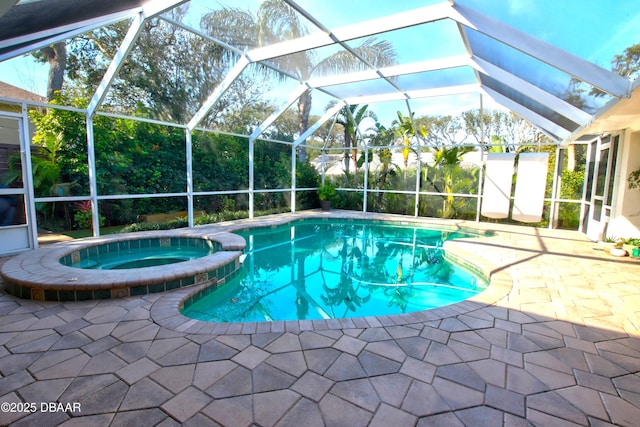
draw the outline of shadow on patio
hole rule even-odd
[[[514,282],[511,292],[490,306],[466,302],[467,311],[431,321],[410,323],[382,317],[376,326],[318,330],[287,324],[268,333],[213,335],[183,332],[155,324],[150,309],[168,295],[153,294],[138,298],[68,303],[50,303],[20,300],[4,294],[0,296],[0,399],[3,403],[36,402],[36,413],[1,412],[0,423],[16,425],[239,425],[453,425],[636,425],[640,415],[640,323],[637,308],[640,301],[640,262],[610,258],[578,233],[480,224],[497,232],[495,236],[454,244],[463,250],[488,259],[501,271],[508,273]],[[81,403],[81,412],[41,412],[40,402]]]

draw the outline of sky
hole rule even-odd
[[[636,0],[512,0],[508,1],[460,0],[457,3],[479,10],[487,9],[484,13],[590,61],[608,69],[613,56],[632,44],[640,43],[640,9]],[[503,3],[507,7],[499,7]]]
[[[640,10],[636,0],[456,0],[457,5],[474,9],[608,69],[613,56],[632,44],[640,43]],[[403,11],[442,2],[438,0],[399,0],[393,1],[345,0],[298,0],[297,3],[311,13],[317,20],[330,29],[387,16]],[[450,20],[399,31],[397,35],[380,35],[395,43],[397,53],[400,62],[432,59],[455,52],[464,53],[464,46],[457,36],[457,28]],[[47,65],[38,64],[29,56],[11,59],[0,64],[0,79],[19,87],[44,95],[46,91]],[[456,103],[455,111],[479,107],[479,98],[476,93],[449,98],[438,98],[412,103],[417,115],[436,114]],[[224,0],[214,4],[209,0],[192,0],[191,11],[192,21],[195,25],[199,20],[199,15],[209,8],[225,1],[237,8],[255,10],[260,0]],[[492,108],[491,100],[484,98],[485,107]],[[319,102],[314,107],[323,109],[325,105]],[[284,99],[288,96],[284,92],[280,98]]]

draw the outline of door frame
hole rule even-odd
[[[14,196],[22,199],[24,218],[24,222],[17,224],[0,227],[0,256],[4,256],[11,255],[37,248],[37,227],[34,220],[33,201],[31,187],[31,173],[30,150],[27,137],[29,130],[26,111],[23,107],[23,114],[14,113],[0,110],[0,120],[16,121],[22,172],[22,187],[16,187],[0,189],[0,193],[4,195]]]
[[[591,165],[591,171],[593,179],[589,204],[589,209],[586,233],[589,238],[594,241],[602,240],[607,237],[607,226],[611,216],[614,183],[617,153],[621,137],[621,134],[610,134],[597,138],[594,160]]]

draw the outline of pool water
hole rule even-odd
[[[206,292],[185,305],[182,312],[185,316],[206,321],[230,322],[343,318],[406,313],[440,307],[472,297],[487,288],[486,281],[445,260],[442,245],[445,239],[471,236],[466,234],[391,223],[346,221],[299,220],[286,225],[274,228],[262,228],[239,232],[247,241],[246,258],[239,274],[211,292]]]
[[[120,269],[139,268],[164,265],[191,260],[210,255],[216,251],[212,248],[189,246],[185,247],[177,246],[155,246],[153,247],[140,247],[128,249],[120,249],[116,252],[112,253],[96,253],[81,259],[77,262],[70,264],[71,267],[90,269],[113,270]]]

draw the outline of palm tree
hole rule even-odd
[[[63,166],[61,162],[61,152],[65,144],[63,131],[52,132],[39,132],[34,137],[34,141],[39,147],[31,157],[33,179],[32,183],[36,197],[58,196],[56,197],[71,196],[80,185],[76,181],[65,182]],[[17,153],[9,161],[9,172],[5,183],[9,184],[22,179],[21,156]],[[45,221],[55,218],[57,206],[54,201],[46,211],[47,203],[37,203],[36,207],[43,215]],[[64,215],[67,229],[71,229],[71,220],[68,203],[63,203]]]
[[[227,7],[212,12],[204,16],[201,21],[202,30],[238,48],[245,49],[255,48],[301,37],[309,33],[301,16],[286,3],[280,0],[264,0],[255,14],[237,8]],[[304,51],[272,59],[270,63],[280,69],[294,74],[301,80],[307,80],[313,76],[339,72],[367,70],[368,65],[344,49],[318,61],[313,51]],[[375,67],[382,67],[396,64],[396,53],[391,43],[371,37],[352,50],[355,54]],[[300,135],[307,130],[312,101],[312,94],[307,90],[298,100],[297,104]],[[306,148],[302,143],[299,150],[299,161],[306,162]],[[267,73],[274,73],[271,68],[263,67],[261,71]],[[278,77],[285,78],[280,73]]]
[[[412,111],[411,116],[405,116],[399,111],[397,111],[398,119],[392,122],[396,135],[401,138],[403,146],[404,175],[405,181],[408,167],[408,161],[411,148],[414,138],[420,136],[425,139],[427,133],[426,129],[423,127],[416,129],[414,122],[414,114]]]
[[[460,164],[463,155],[473,151],[473,147],[469,146],[442,146],[434,153],[434,166],[442,171],[443,177],[443,201],[442,218],[451,218],[455,214],[454,209],[454,198],[453,194],[456,181],[456,177],[460,169]]]
[[[355,105],[344,106],[340,111],[336,119],[336,123],[342,125],[344,130],[345,164],[345,170],[348,175],[350,164],[350,160],[353,160],[357,170],[358,164],[357,153],[356,146],[357,148],[358,134],[363,131],[359,128],[365,118],[371,118],[377,122],[377,117],[375,113],[368,109],[368,105],[361,106]],[[332,102],[327,107],[329,110],[336,102]],[[375,130],[375,127],[373,127],[367,130]]]
[[[385,189],[388,176],[392,166],[392,152],[388,147],[390,146],[394,138],[394,130],[389,130],[384,126],[377,122],[375,125],[375,133],[371,141],[371,146],[382,146],[376,151],[380,162],[380,170],[377,182],[378,189],[383,190]],[[384,193],[379,192],[377,196],[377,202],[378,206],[381,204]]]

